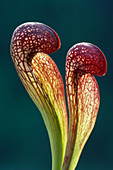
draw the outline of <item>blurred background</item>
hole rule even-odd
[[[48,136],[45,126],[40,113],[28,95],[19,78],[14,67],[10,54],[10,44],[12,33],[17,26],[25,22],[32,21],[41,22],[53,28],[58,34],[61,40],[61,48],[55,53],[50,55],[56,63],[62,75],[64,81],[65,83],[65,60],[67,52],[71,46],[72,46],[76,43],[86,41],[97,45],[104,53],[107,59],[108,65],[108,69],[107,74],[103,77],[96,77],[100,90],[100,107],[95,127],[83,151],[76,169],[79,170],[113,170],[113,91],[113,0],[46,0],[31,0],[33,1],[25,0],[13,0],[7,1],[1,1],[0,10],[0,83],[0,170],[51,170],[51,154]]]

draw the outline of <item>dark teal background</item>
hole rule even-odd
[[[51,27],[59,34],[61,41],[61,48],[55,53],[51,55],[56,63],[61,73],[64,81],[65,75],[65,60],[66,54],[70,47],[76,43],[86,41],[95,44],[103,51],[106,56],[108,64],[108,70],[106,76],[102,77],[96,77],[100,90],[100,107],[95,127],[83,151],[76,170],[113,170],[113,0],[40,0],[21,0],[17,1],[13,0],[6,1],[2,0],[0,4],[0,170],[51,170],[51,155],[49,141],[45,126],[41,117],[41,115],[25,90],[17,74],[10,56],[10,42],[13,31],[19,25],[28,21],[35,21],[44,23]]]

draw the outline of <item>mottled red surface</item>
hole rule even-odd
[[[18,27],[17,28],[14,32],[12,37],[11,46],[11,55],[14,61],[15,62],[19,62],[23,61],[24,56],[28,56],[28,54],[33,53],[39,52],[43,52],[47,54],[57,51],[60,47],[60,40],[58,36],[54,30],[53,30],[49,27],[43,24],[39,23],[34,23],[30,22],[32,23],[27,23],[23,24]]]
[[[92,44],[88,43],[79,43],[75,45],[69,50],[69,51],[67,55],[66,62],[66,68],[68,72],[68,68],[71,72],[71,70],[75,71],[79,69],[80,70],[82,70],[86,72],[87,73],[95,74],[96,75],[101,76],[105,74],[106,73],[107,65],[105,57],[101,50],[96,46]]]

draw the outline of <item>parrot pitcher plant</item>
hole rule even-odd
[[[76,167],[83,148],[86,142],[90,135],[95,124],[96,119],[100,101],[99,96],[99,90],[98,85],[93,75],[103,76],[106,72],[107,68],[107,63],[104,55],[100,49],[96,46],[90,43],[84,42],[76,44],[68,51],[66,59],[66,71],[65,75],[66,85],[67,98],[69,111],[69,127],[68,124],[68,119],[65,98],[64,86],[62,78],[60,73],[55,63],[52,59],[48,54],[55,52],[60,48],[60,40],[56,32],[51,28],[41,23],[35,22],[29,22],[23,24],[16,28],[13,34],[11,42],[11,55],[18,74],[22,82],[30,96],[40,111],[46,126],[48,133],[50,141],[52,156],[52,170],[74,170]]]

